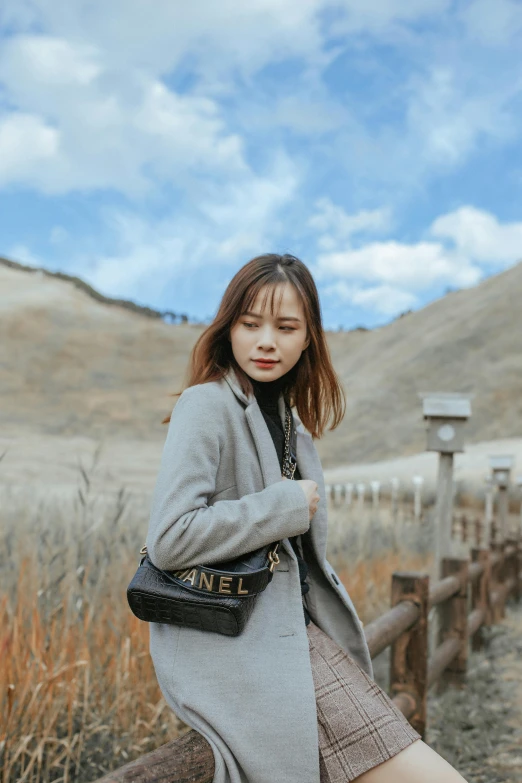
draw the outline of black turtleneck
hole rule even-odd
[[[284,427],[279,413],[278,400],[288,381],[289,372],[273,381],[261,381],[251,378],[254,393],[274,443],[279,459],[282,472],[284,457]],[[289,539],[297,557],[301,586],[301,592],[303,596],[308,592],[309,586],[306,580],[308,572],[308,567],[300,552],[297,535]],[[303,603],[306,626],[310,621],[310,616]],[[297,466],[294,475],[294,480],[299,480],[301,477]]]

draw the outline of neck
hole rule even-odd
[[[285,374],[273,380],[267,381],[260,381],[249,376],[252,383],[254,394],[258,400],[260,399],[276,403],[281,393],[288,384],[292,370],[290,370]]]

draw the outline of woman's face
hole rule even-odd
[[[248,313],[242,313],[230,332],[230,337],[233,354],[239,366],[252,378],[261,381],[269,381],[277,379],[292,369],[309,343],[303,306],[293,285],[289,283],[279,283],[276,287],[274,302],[276,306],[283,289],[279,311],[272,316],[270,312],[270,294],[267,298],[265,309],[261,312],[261,307],[267,286],[262,287]],[[255,359],[272,359],[275,363],[265,365],[257,364]]]

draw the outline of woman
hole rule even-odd
[[[351,599],[326,558],[327,516],[323,474],[313,438],[320,437],[332,412],[334,429],[342,419],[343,392],[330,360],[315,283],[307,267],[294,256],[269,254],[254,258],[241,268],[229,283],[213,323],[201,334],[192,352],[188,381],[171,415],[153,499],[146,544],[151,561],[162,569],[173,570],[227,561],[281,539],[280,562],[268,587],[257,598],[253,612],[240,636],[232,637],[185,627],[153,623],[150,627],[150,649],[160,687],[169,706],[184,722],[204,736],[212,748],[215,761],[214,783],[344,783],[351,780],[454,783],[464,779],[425,743],[373,679],[372,665],[362,626]],[[295,408],[297,469],[292,481],[281,476],[285,399]]]

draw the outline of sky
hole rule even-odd
[[[0,7],[0,254],[19,262],[80,276],[104,294],[211,322],[228,282],[250,258],[264,252],[291,253],[305,261],[317,283],[325,329],[381,326],[410,309],[419,309],[450,290],[471,287],[522,259],[522,0],[219,0],[102,0],[2,0]]]

